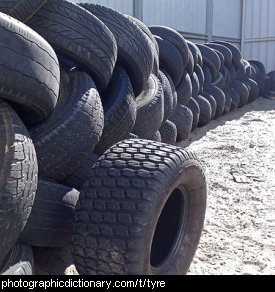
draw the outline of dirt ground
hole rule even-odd
[[[190,274],[213,274],[275,274],[275,101],[260,99],[254,103],[212,122],[205,128],[196,130],[184,145],[197,154],[205,168],[207,175],[209,188],[207,212],[204,230],[198,250],[190,270]]]
[[[213,122],[206,127],[196,130],[186,142],[181,145],[195,152],[204,166],[207,174],[209,188],[208,203],[205,226],[199,247],[193,263],[190,269],[190,274],[196,275],[239,274],[275,274],[275,168],[275,101],[260,99]],[[46,250],[36,253],[40,258],[35,262],[43,263],[43,267],[36,266],[36,273],[57,275],[66,274],[75,274],[76,272],[71,260],[69,248],[67,250],[57,251],[54,254]]]

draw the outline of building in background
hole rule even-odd
[[[167,25],[181,32],[186,38],[198,43],[214,40],[225,40],[235,44],[240,48],[245,59],[256,59],[262,61],[265,65],[268,71],[275,70],[275,0],[88,0],[80,1],[75,0],[74,2],[92,2],[97,3],[111,7],[123,13],[133,15],[140,19],[148,25],[156,24]]]

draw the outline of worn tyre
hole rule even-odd
[[[172,122],[168,120],[164,123],[163,123],[160,129],[161,139],[162,143],[165,143],[170,145],[174,145],[176,144],[177,136],[177,129],[176,125]]]
[[[245,84],[241,82],[236,80],[234,84],[234,88],[240,96],[239,108],[244,106],[248,103],[249,95],[249,91]]]
[[[118,47],[118,64],[126,70],[131,80],[135,95],[138,96],[145,87],[152,72],[154,60],[150,41],[147,36],[137,23],[124,15],[110,8],[92,3],[80,3],[81,6],[86,9],[104,22],[114,35],[116,39]]]
[[[98,92],[94,83],[90,76],[84,72],[76,70],[62,73],[62,88],[56,109],[49,119],[45,122],[37,126],[30,131],[32,137],[36,148],[38,160],[40,177],[49,180],[60,182],[64,180],[76,170],[89,158],[93,151],[101,136],[104,123],[103,111],[101,101]]]
[[[39,180],[35,200],[30,216],[24,229],[19,238],[19,242],[26,245],[41,247],[64,247],[71,243],[71,232],[72,222],[75,216],[75,209],[79,196],[79,192],[76,190],[66,186],[50,182]]]
[[[245,79],[246,73],[246,69],[245,64],[242,59],[240,62],[240,64],[236,71],[236,79],[241,82]]]
[[[97,144],[94,152],[98,154],[98,155],[102,155],[105,151],[118,142],[127,139],[132,131],[134,127],[136,119],[137,112],[134,92],[132,87],[131,82],[126,72],[123,68],[119,67],[115,69],[113,76],[109,85],[101,96],[104,112],[104,126],[102,134],[98,144]]]
[[[236,71],[233,65],[232,65],[228,67],[228,70],[231,77],[231,87],[233,87],[234,83],[236,80]]]
[[[119,143],[110,149],[98,162],[91,178],[81,193],[77,209],[77,216],[73,230],[73,252],[74,262],[79,273],[83,275],[111,275],[115,274],[126,275],[182,275],[187,273],[199,242],[204,220],[207,194],[205,176],[201,166],[194,155],[179,148],[160,143],[141,140],[129,140]]]
[[[164,96],[162,86],[160,81],[153,73],[150,77],[145,89],[141,95],[136,99],[137,105],[137,116],[134,128],[132,132],[142,138],[149,139],[156,133],[160,127],[163,121],[164,113]]]
[[[224,113],[222,114],[226,114],[230,112],[231,111],[232,103],[232,99],[229,93],[227,92],[225,92],[225,99],[226,97],[225,106]]]
[[[71,58],[76,62],[80,64],[88,70],[100,90],[104,90],[110,81],[117,57],[117,46],[115,38],[107,26],[91,13],[77,5],[67,1],[59,0],[50,0],[27,22],[27,25],[34,29],[52,45],[57,51],[62,53]]]
[[[56,54],[47,42],[35,32],[31,29],[18,21],[0,12],[0,32],[1,36],[0,41],[1,52],[0,57],[0,66],[1,70],[0,79],[0,96],[18,105],[16,109],[25,122],[32,123],[44,121],[53,111],[57,101],[59,92],[60,71]]]
[[[196,100],[192,98],[191,98],[187,104],[186,107],[188,107],[191,111],[193,115],[192,127],[192,131],[194,131],[198,126],[200,114],[200,108]]]
[[[199,66],[201,65],[196,65],[195,70],[195,72],[198,78],[199,82],[199,92],[202,92],[203,90],[205,79],[204,81],[205,77],[204,79],[204,73],[201,67]]]
[[[195,71],[194,71],[191,77],[192,87],[192,96],[195,100],[198,96],[200,91],[200,84],[199,79]]]
[[[47,1],[48,0],[4,0],[0,2],[0,12],[2,12],[24,23],[32,17]]]
[[[161,135],[159,131],[158,131],[148,140],[151,140],[157,142],[161,142],[162,140],[162,139]]]
[[[206,90],[207,92],[213,96],[217,104],[217,107],[216,112],[214,118],[216,119],[222,116],[224,112],[225,106],[225,99],[226,101],[225,95],[223,91],[217,87],[212,85],[210,85]]]
[[[182,57],[183,67],[184,71],[186,67],[189,59],[189,55],[187,42],[182,35],[175,30],[169,27],[163,26],[150,26],[149,28],[152,33],[153,34],[161,37],[161,38],[166,40],[175,46],[181,55]]]
[[[226,66],[230,66],[232,63],[233,56],[231,50],[226,47],[223,45],[218,44],[214,43],[206,43],[208,44],[204,44],[207,46],[218,51],[223,55],[224,59],[224,63]]]
[[[34,271],[34,264],[32,248],[28,246],[17,244],[12,247],[12,248],[0,266],[0,275],[11,276],[28,276],[33,275]]]
[[[248,102],[252,102],[256,100],[259,96],[259,86],[257,82],[251,79],[248,79],[245,83],[245,84],[249,89],[249,97]]]
[[[178,86],[180,82],[183,75],[184,70],[183,63],[181,55],[176,47],[168,41],[158,36],[155,36],[157,42],[159,47],[160,53],[160,67],[166,71],[172,79],[176,87]]]
[[[189,101],[192,95],[192,81],[189,74],[185,71],[179,85],[178,84],[177,91],[177,99],[179,104],[186,105]]]
[[[203,88],[206,88],[211,84],[213,80],[212,75],[210,68],[206,65],[204,64],[202,68],[203,69],[204,79],[204,84]]]
[[[225,90],[225,79],[224,75],[220,72],[219,72],[218,76],[211,84],[212,86],[216,86],[217,87],[223,91]]]
[[[208,100],[211,106],[211,119],[214,119],[217,111],[217,102],[213,96],[213,95],[206,91],[204,91],[201,93],[201,97],[202,96]]]
[[[200,108],[200,114],[198,126],[201,127],[205,126],[211,121],[212,117],[212,109],[210,104],[208,100],[202,96],[200,94],[196,100]]]
[[[25,225],[31,211],[37,187],[37,181],[38,171],[36,154],[34,146],[24,125],[17,115],[8,104],[0,100],[0,223],[0,235],[1,239],[0,246],[0,264],[17,240]]]
[[[239,49],[234,45],[225,41],[216,41],[212,43],[214,43],[222,45],[226,47],[231,51],[232,55],[232,62],[235,68],[238,68],[240,64],[241,58],[241,53]]]
[[[240,101],[240,96],[237,91],[233,88],[230,88],[227,93],[228,94],[229,94],[232,100],[231,109],[231,111],[237,109],[239,107]]]
[[[192,130],[193,120],[193,116],[192,112],[188,107],[178,104],[176,110],[172,116],[170,118],[171,121],[176,125],[177,129],[177,142],[180,142],[185,140],[189,137]]]
[[[190,76],[193,74],[194,70],[194,66],[195,66],[194,62],[194,58],[192,53],[190,49],[189,52],[189,60],[187,64],[186,71]]]

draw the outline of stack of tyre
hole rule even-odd
[[[265,97],[269,98],[270,99],[274,99],[275,87],[275,71],[272,71],[268,73],[264,81],[265,83]]]
[[[145,25],[138,20],[102,6],[93,4],[78,5],[62,0],[0,0],[0,214],[0,274],[33,274],[33,247],[60,248],[72,244],[73,259],[79,274],[182,274],[187,272],[197,247],[203,226],[206,203],[206,183],[203,170],[194,155],[174,146],[152,141],[161,141],[161,132],[169,144],[175,144],[177,135],[182,140],[179,122],[176,127],[177,113],[182,110],[177,100],[177,91],[185,92],[184,72],[188,65],[190,51],[185,40],[172,30],[168,33],[167,38],[155,37]],[[163,51],[172,49],[176,53],[182,44],[181,56],[182,62],[164,65]],[[193,119],[192,112],[186,107],[182,107],[186,118]],[[177,44],[174,33],[182,43]]]

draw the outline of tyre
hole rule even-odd
[[[162,86],[160,80],[156,76],[152,74],[145,89],[141,95],[136,99],[137,105],[137,116],[134,128],[132,132],[138,136],[142,138],[149,139],[157,132],[160,127],[163,121],[164,113],[164,96]]]
[[[226,47],[223,45],[218,44],[214,43],[206,43],[205,45],[220,52],[223,55],[224,59],[224,63],[226,66],[230,66],[232,63],[233,56],[231,51]]]
[[[207,99],[211,106],[211,119],[214,119],[216,115],[217,109],[217,102],[213,96],[213,95],[206,91],[204,91],[201,93],[201,97],[202,96]]]
[[[48,120],[42,124],[35,126],[30,132],[36,148],[37,153],[40,177],[47,180],[52,180],[57,182],[61,182],[79,168],[92,153],[101,136],[104,123],[103,111],[100,98],[94,82],[88,74],[77,70],[67,73],[62,71],[62,81],[61,86],[62,90],[60,94],[57,106],[54,112]]]
[[[244,60],[243,60],[245,63],[246,76],[245,77],[246,81],[248,79],[256,80],[256,70],[254,68],[248,61]]]
[[[268,73],[267,76],[271,78],[273,80],[275,80],[275,71],[272,71]]]
[[[152,138],[148,140],[150,140],[158,142],[161,142],[162,140],[162,139],[161,135],[159,131],[158,131],[151,137]]]
[[[249,95],[249,91],[245,84],[239,81],[235,81],[234,86],[234,88],[240,96],[240,100],[239,107],[243,107],[244,106],[248,103]]]
[[[256,100],[259,96],[259,86],[257,82],[251,79],[249,79],[244,83],[249,89],[249,97],[248,102],[252,102]]]
[[[216,119],[222,116],[225,108],[225,99],[226,101],[225,95],[223,91],[217,87],[212,85],[210,85],[206,90],[207,92],[213,96],[217,104],[217,107],[216,112],[214,118]]]
[[[170,145],[174,145],[176,144],[177,136],[177,129],[176,125],[172,122],[168,120],[164,123],[163,123],[160,129],[161,139],[162,143],[165,143]]]
[[[74,262],[78,271],[82,275],[111,275],[115,274],[126,275],[161,275],[176,274],[181,275],[187,273],[200,239],[205,215],[207,190],[205,176],[201,166],[194,155],[179,148],[160,143],[141,140],[126,140],[109,149],[97,164],[93,175],[81,193],[77,208],[77,217],[74,223],[73,234],[73,253]]]
[[[225,78],[223,74],[219,72],[218,76],[215,81],[214,80],[211,84],[212,86],[216,86],[217,87],[223,91],[225,90]]]
[[[189,137],[192,130],[193,120],[193,116],[192,112],[188,107],[178,104],[176,110],[172,116],[170,118],[171,121],[176,125],[177,129],[177,142],[180,142],[185,140]]]
[[[37,181],[38,171],[36,154],[34,146],[24,125],[17,115],[8,104],[0,100],[0,223],[0,234],[1,238],[0,247],[0,263],[2,263],[5,257],[17,240],[25,225],[31,211],[37,187]]]
[[[60,72],[57,57],[54,51],[46,41],[31,29],[18,21],[0,12],[0,32],[1,36],[0,43],[1,50],[0,59],[1,74],[0,75],[0,96],[20,106],[17,107],[18,112],[25,122],[30,124],[44,121],[53,111],[57,101],[59,92]]]
[[[217,53],[212,49],[204,45],[199,45],[199,44],[197,45],[200,50],[203,57],[204,64],[205,64],[210,68],[212,75],[213,80],[215,80],[217,77],[221,67],[221,62],[219,57]]]
[[[104,90],[110,81],[117,57],[117,46],[115,38],[109,29],[95,16],[77,5],[67,1],[55,0],[50,0],[27,22],[27,25],[34,29],[52,45],[55,50],[62,53],[81,65],[88,70],[100,90]]]
[[[86,9],[104,22],[114,35],[116,39],[118,47],[118,64],[126,70],[131,80],[135,95],[138,96],[145,87],[152,72],[154,60],[149,39],[140,27],[132,20],[120,13],[112,9],[97,4],[89,3],[80,3],[81,6]]]
[[[204,127],[205,126],[211,121],[212,113],[212,109],[210,104],[208,100],[202,96],[199,95],[196,101],[198,104],[200,108],[200,114],[198,126],[200,127]]]
[[[263,80],[265,78],[266,74],[266,70],[264,64],[259,61],[253,60],[249,60],[249,63],[256,66],[258,68],[258,72],[256,78],[259,80]]]
[[[140,139],[138,136],[132,133],[131,133],[129,137],[131,139]]]
[[[194,71],[191,77],[192,87],[192,96],[195,100],[198,96],[200,91],[200,83],[197,75]]]
[[[246,74],[245,63],[244,64],[243,60],[241,60],[240,64],[236,71],[236,79],[241,82],[245,79]]]
[[[122,67],[119,67],[114,70],[114,73],[110,83],[106,90],[102,93],[101,98],[103,106],[104,112],[104,126],[103,130],[102,135],[94,151],[96,153],[100,156],[108,149],[115,144],[120,141],[127,139],[132,131],[134,127],[136,119],[137,112],[134,92],[129,77],[126,72]]]
[[[198,51],[199,53],[200,51],[196,45],[192,42],[187,40],[187,44],[190,51],[193,57],[194,63],[195,68],[198,64],[199,60],[199,55]]]
[[[163,89],[164,99],[164,113],[163,122],[164,122],[172,115],[175,110],[177,102],[177,93],[173,83],[169,75],[168,74],[161,71],[160,70],[159,77]],[[172,84],[172,88],[171,86]]]
[[[150,26],[149,28],[153,35],[156,35],[169,42],[175,46],[181,55],[182,57],[183,65],[183,69],[184,71],[186,67],[189,59],[189,52],[187,42],[182,35],[175,30],[169,27],[163,26]]]
[[[12,247],[12,248],[0,266],[0,275],[11,276],[20,276],[33,275],[33,267],[34,267],[32,247],[17,244]]]
[[[36,196],[30,216],[24,229],[19,238],[19,242],[26,245],[41,247],[64,247],[70,244],[71,240],[71,229],[75,214],[75,207],[79,197],[79,192],[76,190],[69,187],[58,184],[45,181],[39,180]]]
[[[224,78],[224,90],[222,91],[225,91],[229,89],[231,85],[231,76],[227,67],[225,66],[223,70],[224,71],[221,71],[222,74]]]
[[[186,107],[188,107],[191,111],[193,115],[192,127],[192,131],[194,131],[198,126],[200,114],[200,108],[196,100],[192,98],[191,98],[187,104]]]
[[[232,100],[231,111],[238,108],[240,103],[240,96],[237,91],[233,88],[232,88],[228,90],[227,94],[229,94]]]
[[[186,71],[191,77],[194,71],[194,66],[195,66],[194,62],[194,58],[192,54],[191,50],[189,50],[189,60],[187,64]]]
[[[204,84],[203,88],[207,88],[212,82],[213,80],[211,71],[208,66],[204,64],[202,68],[204,76]]]
[[[226,114],[230,112],[231,111],[232,103],[232,99],[229,93],[228,95],[228,92],[225,92],[225,97],[226,99],[224,113],[222,114]]]
[[[229,73],[231,77],[231,87],[233,87],[234,83],[236,80],[236,71],[233,65],[232,65],[228,67]]]
[[[202,92],[203,91],[204,83],[204,74],[202,68],[201,69],[200,65],[196,65],[195,70],[195,72],[198,78],[199,82],[199,92]]]
[[[219,51],[214,49],[214,51],[218,56],[220,60],[221,66],[220,65],[220,70],[218,71],[222,71],[225,65],[224,64],[225,60],[223,54]]]
[[[184,73],[181,81],[177,88],[177,99],[179,104],[186,105],[189,101],[192,95],[192,82],[189,74],[188,74],[186,70]]]
[[[157,36],[155,36],[157,42],[159,47],[160,53],[160,68],[166,71],[172,79],[176,87],[178,86],[180,82],[183,75],[184,70],[183,63],[181,55],[176,47],[168,41]]]
[[[231,51],[232,55],[232,62],[235,68],[238,68],[241,60],[241,53],[239,49],[237,47],[230,43],[223,41],[216,41],[212,43],[214,43],[222,45],[226,47]]]
[[[0,2],[0,12],[2,12],[9,15],[14,18],[22,22],[25,22],[31,18],[47,1],[48,0],[4,0]]]
[[[154,36],[146,25],[141,21],[133,16],[125,15],[127,17],[131,19],[144,33],[149,39],[150,47],[152,51],[153,55],[154,62],[153,63],[153,69],[152,73],[157,76],[159,76],[159,48]]]

